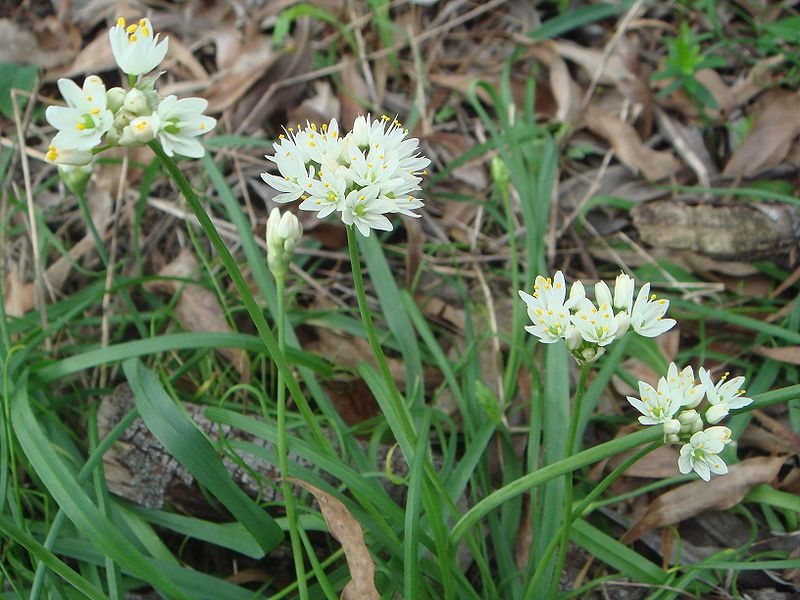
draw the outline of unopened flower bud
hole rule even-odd
[[[60,149],[50,145],[45,157],[47,161],[58,165],[75,166],[85,166],[92,162],[94,154],[90,151],[79,150],[67,148]]]
[[[355,119],[351,133],[351,140],[358,148],[363,149],[369,145],[369,136],[370,128],[365,117],[361,115]]]
[[[703,429],[703,421],[701,415],[695,410],[685,410],[678,414],[677,419],[681,424],[681,433],[693,434]]]
[[[630,311],[632,307],[633,301],[634,287],[635,283],[633,278],[622,272],[616,279],[614,289],[614,295],[613,304],[615,309],[625,311]]]
[[[138,116],[148,114],[151,110],[145,94],[141,89],[133,88],[128,91],[124,99],[123,108],[134,115]]]
[[[268,218],[266,234],[268,266],[275,276],[281,276],[285,274],[297,243],[302,235],[302,226],[295,215],[287,211],[282,214],[278,208],[273,208]]]
[[[571,286],[569,294],[569,300],[573,301],[577,300],[581,300],[585,298],[585,290],[583,285],[581,281],[575,280]]]
[[[595,297],[599,308],[604,305],[612,306],[612,296],[610,290],[605,282],[601,280],[595,284]]]
[[[596,362],[605,352],[605,347],[601,346],[592,346],[581,351],[580,355],[583,360],[584,364],[590,364]]]
[[[566,346],[567,346],[568,350],[573,351],[577,349],[581,344],[583,340],[579,329],[570,323],[567,327],[564,333]]]
[[[106,94],[108,108],[112,113],[116,113],[122,106],[126,96],[126,91],[120,87],[115,87],[108,90]]]
[[[720,404],[712,405],[705,414],[705,418],[709,424],[713,425],[721,421],[725,417],[729,414],[729,409],[727,404],[722,403]]]
[[[490,168],[491,176],[495,183],[506,188],[510,180],[510,172],[506,164],[499,156],[495,155],[491,161]]]
[[[158,128],[158,117],[154,115],[150,116],[135,117],[124,129],[119,139],[119,144],[123,146],[137,146],[145,144],[153,140],[157,134]]]
[[[664,421],[663,426],[664,433],[667,435],[672,434],[678,434],[681,429],[681,422],[677,419],[672,418]]]
[[[71,166],[62,164],[58,166],[59,176],[69,190],[73,192],[76,196],[80,196],[84,193],[92,171],[91,165],[77,166]]]
[[[676,444],[680,442],[680,436],[677,434],[669,434],[665,433],[663,439],[665,444]]]

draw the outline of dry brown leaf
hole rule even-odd
[[[104,28],[96,37],[79,52],[72,63],[68,67],[48,72],[45,79],[50,80],[54,80],[60,77],[73,77],[76,75],[101,72],[114,67],[115,63],[108,39],[107,31]]]
[[[232,329],[225,317],[215,293],[197,284],[185,284],[181,281],[165,280],[155,281],[144,284],[147,289],[164,293],[173,294],[184,288],[175,308],[175,313],[180,324],[189,331],[231,333]],[[195,258],[189,249],[183,249],[177,258],[160,270],[159,275],[163,277],[177,277],[191,279],[196,276],[198,265]],[[219,348],[218,351],[229,360],[245,381],[249,380],[250,369],[246,352],[240,349],[230,348]]]
[[[662,446],[648,454],[629,467],[624,473],[624,476],[653,479],[658,479],[672,477],[678,473],[676,468],[679,453],[675,447],[671,446]],[[636,451],[631,452],[621,455],[609,461],[609,465],[615,468]]]
[[[796,365],[800,365],[800,346],[789,346],[776,348],[761,346],[759,345],[754,348],[757,354],[779,361]]]
[[[590,78],[595,77],[596,73],[602,68],[598,81],[600,84],[614,85],[624,81],[634,80],[635,76],[628,67],[623,57],[613,51],[604,61],[604,51],[600,49],[585,48],[574,43],[565,41],[553,43],[554,48],[561,56],[574,62],[581,66]]]
[[[303,123],[307,120],[318,123],[327,123],[332,118],[340,119],[341,105],[338,96],[334,94],[330,84],[325,81],[314,81],[314,94],[304,100],[298,105],[290,108],[287,112],[289,123]],[[340,128],[348,127],[352,122],[339,124]]]
[[[577,119],[582,99],[581,89],[572,79],[565,61],[559,56],[553,42],[544,42],[531,48],[532,55],[548,67],[550,88],[558,108],[555,115],[555,119],[560,122],[573,122]]]
[[[63,64],[71,59],[76,49],[70,44],[72,36],[64,33],[63,26],[59,36],[52,35],[52,31],[42,31],[40,40],[36,34],[22,27],[10,19],[0,19],[0,62],[33,64],[45,69],[52,68]],[[52,21],[46,20],[43,25],[49,25]],[[53,44],[54,39],[57,43]]]
[[[345,127],[354,122],[355,118],[364,112],[363,106],[367,103],[370,95],[368,86],[359,68],[359,63],[349,59],[350,57],[344,56],[345,65],[341,73],[342,83],[342,88],[339,96],[341,107],[342,122]]]
[[[351,576],[351,580],[345,587],[340,596],[341,600],[377,600],[381,597],[374,584],[375,568],[374,562],[364,541],[364,535],[360,524],[341,501],[307,482],[293,478],[287,478],[288,481],[307,490],[316,498],[331,535],[339,541],[342,546]]]
[[[269,38],[256,29],[252,29],[247,36],[234,62],[228,67],[220,70],[211,77],[212,82],[204,94],[209,102],[208,112],[220,112],[234,105],[250,88],[276,60],[276,56]]]
[[[208,80],[209,74],[199,61],[195,58],[191,51],[179,40],[177,36],[170,36],[167,58],[167,67],[170,62],[176,62],[186,67],[193,77],[197,80],[203,81]]]
[[[747,136],[731,157],[725,167],[723,174],[731,177],[742,176],[746,177],[755,176],[766,169],[779,165],[787,155],[794,140],[800,132],[800,111],[797,110],[799,95],[795,92],[779,89],[765,93],[762,100],[756,106],[757,113],[755,121]]]
[[[680,162],[668,151],[656,151],[644,145],[640,139],[634,127],[613,114],[606,112],[595,107],[589,107],[586,111],[584,117],[587,127],[598,135],[606,139],[611,145],[618,158],[628,167],[641,172],[648,180],[660,180],[676,173],[680,168]]]
[[[695,481],[681,486],[661,495],[649,505],[645,514],[622,538],[623,543],[633,542],[652,529],[678,523],[708,510],[723,510],[736,505],[754,486],[771,482],[777,475],[786,458],[784,456],[750,458],[730,467],[729,473],[724,476],[714,477],[709,482]]]

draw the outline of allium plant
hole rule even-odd
[[[216,120],[203,114],[207,107],[207,100],[199,98],[178,98],[172,94],[163,99],[154,86],[160,74],[144,76],[158,67],[168,51],[168,39],[159,40],[159,35],[154,32],[149,19],[145,18],[129,25],[121,16],[109,31],[109,39],[113,55],[119,67],[127,76],[127,88],[115,87],[108,89],[98,75],[88,75],[80,88],[72,79],[58,79],[58,86],[67,106],[50,106],[46,112],[46,120],[59,131],[49,145],[45,160],[59,165],[77,167],[89,165],[97,154],[114,146],[137,147],[157,140],[166,155],[171,157],[177,154],[193,158],[203,157],[204,149],[197,138],[215,128]]]
[[[679,471],[685,474],[694,470],[702,479],[709,481],[711,474],[727,474],[727,466],[718,455],[731,439],[731,431],[725,426],[715,426],[733,409],[743,408],[753,402],[740,387],[744,382],[744,377],[736,377],[728,381],[728,372],[715,384],[712,380],[709,372],[701,367],[699,371],[700,383],[694,379],[693,370],[689,365],[679,373],[676,365],[671,363],[666,377],[661,377],[658,382],[657,390],[645,382],[639,381],[640,398],[627,396],[627,401],[643,415],[638,418],[642,425],[664,424],[664,443],[672,444],[683,442],[678,463]],[[709,405],[703,413],[695,410],[705,398]],[[713,426],[704,430],[704,420]]]
[[[391,119],[384,114],[379,120],[368,115],[357,117],[350,132],[343,135],[335,118],[320,126],[312,122],[287,128],[273,146],[276,153],[265,157],[276,164],[279,174],[264,173],[261,178],[278,193],[273,200],[280,203],[302,200],[299,209],[316,212],[320,219],[337,212],[344,224],[356,227],[361,234],[368,237],[372,229],[390,231],[393,227],[387,215],[398,213],[412,217],[420,217],[414,210],[425,206],[416,195],[430,160],[418,154],[419,141],[415,138],[406,138],[408,132],[397,119]]]

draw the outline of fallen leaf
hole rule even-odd
[[[625,476],[632,477],[652,479],[659,479],[672,477],[678,474],[677,467],[677,463],[679,452],[674,446],[662,446],[648,454],[629,467],[624,473]],[[638,449],[636,450],[614,458],[608,462],[611,467],[615,468]]]
[[[32,64],[45,69],[55,67],[69,61],[74,54],[74,49],[67,45],[72,36],[62,34],[61,41],[66,42],[63,46],[52,47],[52,44],[43,44],[57,38],[49,31],[42,31],[42,41],[34,33],[20,26],[10,19],[0,19],[0,62],[26,64]]]
[[[606,58],[604,50],[587,48],[571,42],[563,41],[552,44],[559,55],[580,65],[586,72],[589,77],[595,77],[602,67],[598,80],[600,84],[613,85],[636,78],[629,68],[623,56],[614,51]]]
[[[144,284],[148,290],[170,294],[174,294],[183,288],[175,309],[176,318],[184,328],[190,331],[231,333],[232,329],[224,315],[222,308],[215,293],[197,284],[186,284],[182,281],[168,280],[158,280]],[[159,276],[191,279],[196,277],[198,263],[189,249],[183,249],[178,257],[159,271]],[[219,353],[229,360],[245,381],[249,380],[250,368],[246,352],[240,349],[228,348],[218,348]]]
[[[794,140],[800,132],[800,113],[797,109],[799,96],[797,92],[778,89],[766,93],[755,108],[757,112],[755,122],[744,140],[731,157],[725,167],[723,175],[733,177],[742,176],[747,177],[754,176],[769,168],[776,166],[781,163],[788,153]]]
[[[754,348],[755,352],[760,355],[782,362],[796,365],[800,365],[800,346],[788,346],[775,348],[758,345]]]
[[[594,107],[589,107],[584,114],[584,119],[587,127],[595,133],[609,142],[620,161],[630,168],[641,172],[648,180],[660,180],[676,173],[680,168],[680,162],[668,151],[659,151],[651,149],[643,144],[633,126],[610,113]]]
[[[582,99],[581,88],[573,81],[566,63],[559,55],[553,43],[544,42],[532,47],[531,53],[548,68],[550,88],[557,105],[557,110],[555,116],[557,122],[574,122],[578,116]]]
[[[314,486],[301,480],[287,477],[288,481],[307,490],[315,497],[332,536],[339,541],[342,546],[351,576],[351,580],[345,587],[340,596],[341,600],[376,600],[381,597],[374,584],[375,570],[374,562],[364,541],[363,531],[359,523],[342,502]]]
[[[713,477],[709,483],[701,480],[685,484],[661,495],[649,505],[644,515],[621,539],[622,543],[630,543],[638,539],[645,533],[655,528],[675,524],[709,510],[723,510],[736,505],[755,486],[773,481],[786,460],[786,456],[750,458],[730,467],[729,473],[723,476]]]

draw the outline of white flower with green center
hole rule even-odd
[[[585,298],[578,303],[578,310],[571,318],[572,322],[580,332],[583,339],[588,342],[602,346],[606,346],[615,340],[618,327],[611,305],[607,302],[603,302],[597,308],[589,299]]]
[[[682,371],[678,372],[678,366],[674,363],[670,363],[666,377],[667,393],[679,401],[681,407],[692,409],[696,407],[702,400],[705,393],[705,389],[702,383],[698,384],[695,380],[693,370],[691,366],[685,367]]]
[[[305,195],[308,181],[314,177],[315,171],[314,166],[307,166],[305,156],[295,143],[292,137],[281,134],[278,140],[272,145],[275,150],[275,155],[266,155],[265,157],[276,164],[280,175],[276,175],[266,172],[261,175],[264,182],[280,193],[273,200],[279,203],[284,203],[294,201]]]
[[[357,189],[349,192],[345,200],[345,204],[342,214],[342,221],[347,225],[355,225],[362,235],[369,237],[371,229],[389,231],[393,228],[390,220],[383,215],[391,211],[392,205],[378,197],[379,191],[378,186],[369,186],[362,189]]]
[[[567,292],[563,272],[557,271],[552,279],[541,276],[537,276],[534,283],[534,291],[533,296],[520,289],[518,293],[527,306],[527,313],[533,324],[525,327],[526,331],[540,339],[544,343],[554,343],[567,336],[570,323],[570,309],[581,299],[577,297],[566,299]]]
[[[319,174],[319,179],[307,178],[302,182],[303,192],[301,197],[303,201],[299,206],[300,210],[316,211],[319,219],[324,218],[337,210],[343,211],[346,204],[348,180],[346,176],[347,168],[325,157],[322,164],[322,169]]]
[[[121,17],[117,21],[116,25],[109,30],[109,38],[113,55],[118,65],[123,72],[129,75],[136,76],[150,72],[158,66],[164,58],[168,49],[168,38],[159,41],[159,34],[154,34],[150,20],[146,18],[141,19],[136,23],[127,25],[125,19]]]
[[[106,89],[101,79],[94,74],[86,78],[82,88],[71,80],[62,78],[57,81],[60,92],[67,103],[68,107],[51,106],[47,108],[45,115],[48,122],[59,130],[51,144],[59,149],[88,150],[100,144],[102,137],[113,125],[114,116],[107,108]]]
[[[724,474],[728,472],[727,466],[719,456],[725,446],[731,439],[731,430],[726,427],[716,426],[693,434],[689,442],[681,448],[678,463],[679,470],[683,474],[687,474],[694,470],[704,481],[709,481],[712,474]]]
[[[679,399],[670,395],[666,380],[662,377],[658,383],[658,390],[642,380],[638,384],[640,395],[640,399],[627,395],[628,402],[642,414],[637,419],[643,425],[650,425],[665,424],[671,421],[680,408]],[[681,428],[678,422],[676,432]]]
[[[657,337],[672,328],[677,323],[673,318],[663,318],[669,306],[669,301],[665,299],[658,299],[655,294],[650,295],[650,283],[645,283],[641,288],[631,311],[630,320],[630,325],[636,333],[645,337]]]
[[[172,94],[163,99],[157,107],[156,114],[160,122],[157,135],[158,139],[167,155],[172,156],[177,153],[187,157],[196,158],[202,157],[205,151],[197,137],[211,131],[216,125],[216,119],[202,114],[209,104],[205,99],[197,98],[187,98],[179,99]]]
[[[746,379],[740,376],[727,380],[728,373],[725,373],[716,385],[711,381],[710,372],[701,367],[699,371],[699,376],[703,386],[707,400],[711,406],[706,413],[706,420],[711,424],[717,423],[729,414],[730,410],[742,408],[752,403],[752,399],[743,395],[747,392],[741,387]]]

